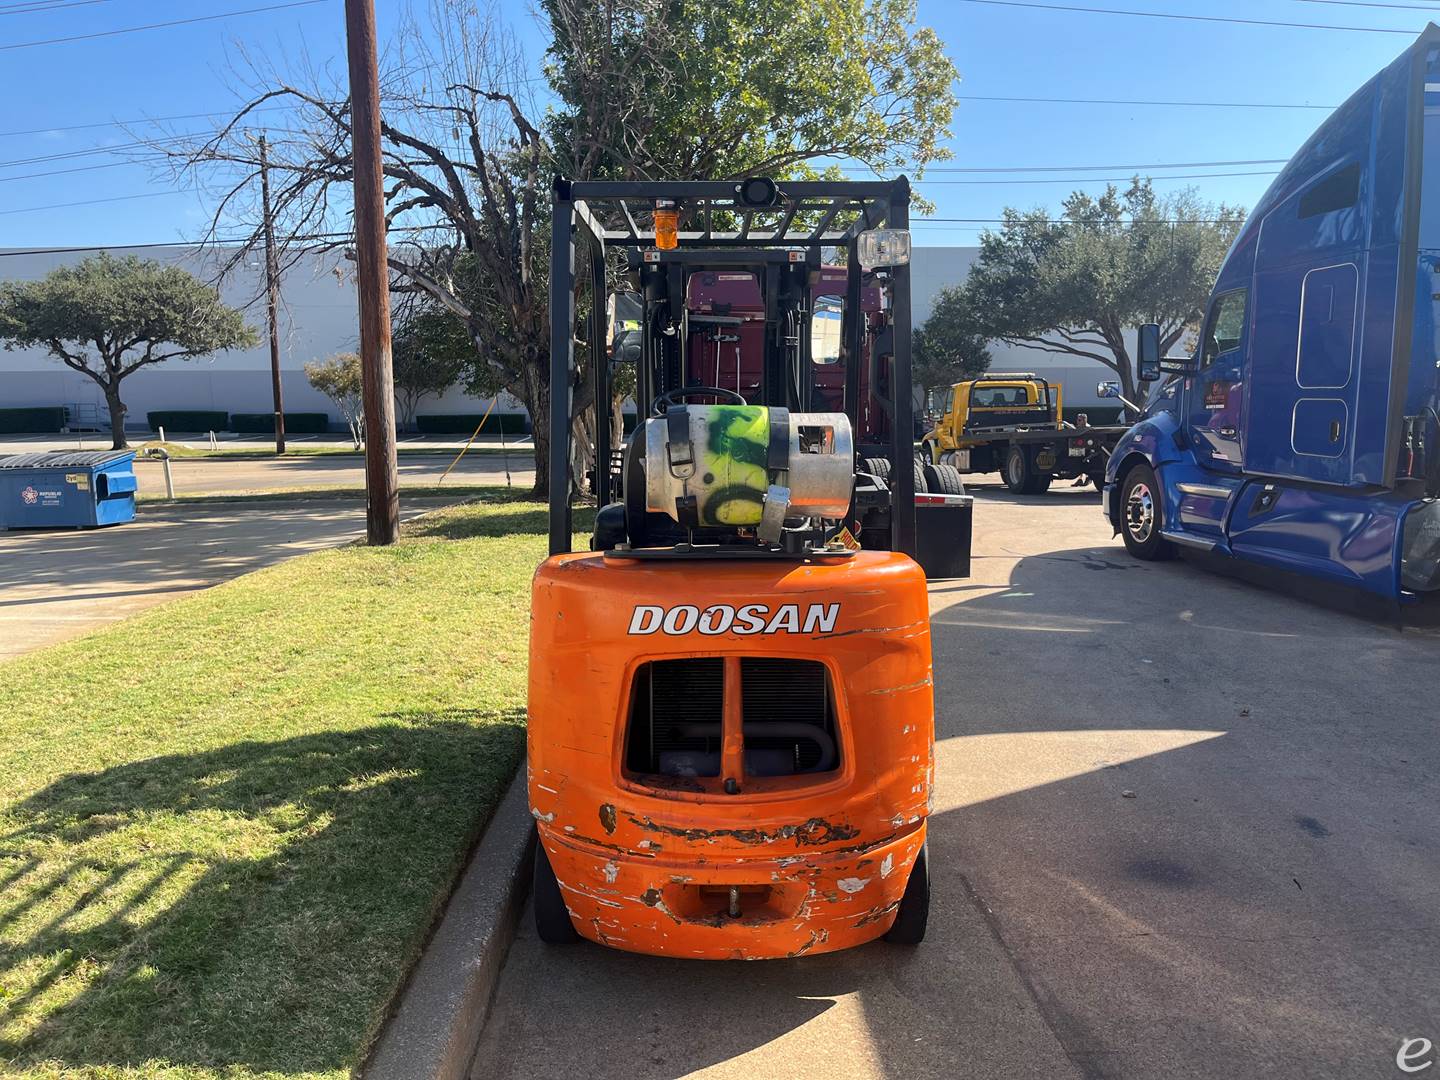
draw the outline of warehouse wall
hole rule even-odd
[[[281,341],[282,381],[287,411],[334,413],[329,401],[309,387],[302,368],[305,363],[357,347],[356,293],[351,266],[336,255],[308,257],[282,278]],[[174,361],[139,371],[124,383],[130,424],[143,425],[146,412],[161,409],[197,409],[263,413],[272,410],[267,343],[257,347],[184,362]],[[44,349],[0,351],[0,407],[76,405],[103,409],[103,397],[92,381],[48,356]],[[1084,406],[1099,404],[1094,385],[1109,373],[1096,363],[998,343],[992,347],[993,369],[1034,371],[1063,384],[1067,405]],[[962,283],[979,250],[975,248],[918,247],[914,253],[912,281],[915,326],[924,324],[941,289]],[[225,302],[244,309],[257,330],[264,327],[263,276],[258,257],[229,275],[221,290]],[[81,260],[93,251],[46,253],[0,249],[0,279],[39,279],[56,267]],[[173,247],[136,251],[139,256],[179,265],[205,280],[214,276],[220,255],[201,255],[191,248]],[[489,403],[453,388],[442,397],[426,399],[419,408],[423,413],[470,413],[483,411]],[[520,404],[506,397],[499,403],[501,411],[521,411]]]

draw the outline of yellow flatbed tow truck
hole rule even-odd
[[[961,474],[1000,473],[1009,489],[1018,494],[1040,494],[1048,489],[1053,479],[1089,478],[1099,490],[1103,485],[1105,468],[1111,450],[1128,428],[1121,426],[1090,426],[1082,414],[1074,425],[1062,419],[1061,388],[1033,373],[991,373],[931,393],[930,412],[937,417],[933,428],[923,437],[922,456],[931,463],[952,465]]]

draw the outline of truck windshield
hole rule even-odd
[[[974,388],[972,396],[972,407],[1022,407],[1029,404],[1026,387],[988,386]]]

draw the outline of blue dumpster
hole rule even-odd
[[[0,529],[21,528],[94,527],[129,522],[135,518],[137,481],[133,467],[134,451],[60,451],[0,456]]]

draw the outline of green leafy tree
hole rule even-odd
[[[917,392],[927,401],[930,390],[949,386],[988,370],[991,359],[986,340],[981,332],[971,311],[963,287],[950,287],[940,292],[930,315],[914,335],[912,346],[912,379]]]
[[[1244,219],[1240,208],[1203,203],[1191,188],[1165,197],[1155,194],[1149,180],[1135,179],[1123,194],[1111,185],[1099,199],[1077,191],[1065,201],[1062,215],[1054,220],[1042,209],[1025,212],[1007,208],[1000,229],[982,236],[980,255],[961,291],[978,331],[990,339],[1093,360],[1118,375],[1125,398],[1137,401],[1137,376],[1125,333],[1141,323],[1154,322],[1161,326],[1162,349],[1168,350],[1199,320],[1223,258]]]
[[[361,358],[356,353],[339,353],[324,360],[306,364],[304,368],[309,384],[335,404],[350,431],[355,446],[358,450],[363,444],[364,413],[363,408],[363,371]]]
[[[426,397],[442,394],[460,380],[474,354],[475,346],[466,333],[464,323],[429,302],[415,305],[403,313],[393,334],[392,345],[393,379],[400,420],[405,427],[413,426],[419,403]]]
[[[956,71],[933,29],[917,25],[915,0],[840,0],[795,4],[738,4],[730,0],[543,0],[553,37],[547,74],[562,103],[549,117],[548,138],[573,176],[639,179],[703,179],[754,174],[790,179],[823,158],[853,159],[875,170],[915,169],[951,155],[943,144],[953,112]]]
[[[71,266],[58,268],[39,281],[0,283],[0,339],[7,349],[45,347],[54,358],[95,381],[105,396],[111,419],[113,448],[127,446],[124,428],[126,409],[121,398],[121,382],[140,368],[174,359],[186,359],[257,344],[259,335],[244,323],[242,313],[223,304],[214,290],[180,268],[130,256],[118,259],[104,252]]]

